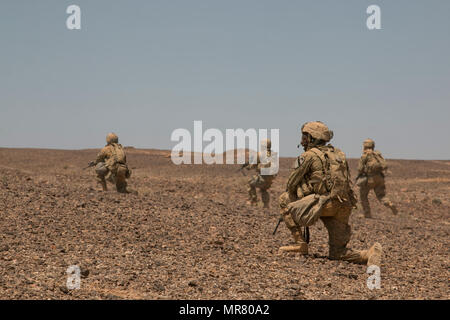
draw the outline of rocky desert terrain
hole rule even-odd
[[[270,191],[272,202],[269,210],[247,206],[246,178],[237,171],[239,165],[173,165],[167,151],[127,148],[128,164],[134,171],[128,185],[139,194],[118,194],[110,184],[110,191],[102,192],[96,182],[93,168],[82,170],[99,150],[80,150],[4,149],[0,150],[0,299],[356,299],[449,299],[450,260],[449,255],[450,209],[450,161],[388,160],[391,172],[387,177],[388,196],[397,203],[400,213],[396,217],[378,202],[372,192],[370,198],[374,219],[364,219],[360,208],[351,215],[352,237],[349,246],[355,249],[366,249],[376,241],[382,243],[384,254],[381,269],[381,289],[368,290],[366,266],[326,259],[328,234],[321,221],[311,228],[310,254],[306,257],[295,254],[278,254],[278,247],[291,243],[290,233],[282,223],[274,237],[273,231],[278,219],[278,197],[284,189],[292,159],[284,158],[280,161],[281,169]],[[81,268],[80,289],[67,290],[67,268],[74,264]],[[351,159],[350,163],[354,179],[357,160]]]

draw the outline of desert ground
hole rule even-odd
[[[280,159],[281,168],[271,190],[271,209],[253,208],[247,205],[246,182],[253,172],[247,170],[247,178],[238,172],[239,165],[173,165],[167,151],[127,148],[128,163],[133,172],[128,186],[139,194],[117,194],[111,184],[108,192],[102,192],[96,182],[93,168],[83,169],[90,160],[94,160],[98,150],[77,150],[12,149],[0,148],[0,299],[407,299],[449,299],[450,260],[449,255],[450,210],[450,161],[388,160],[390,174],[386,177],[388,194],[398,206],[400,213],[395,217],[370,194],[373,219],[364,219],[360,207],[351,215],[352,237],[348,247],[365,250],[376,241],[381,243],[384,251],[381,269],[381,289],[368,290],[366,266],[328,260],[327,231],[320,221],[311,228],[310,252],[308,256],[278,253],[278,247],[292,243],[290,233],[282,222],[275,237],[273,231],[278,219],[278,197],[283,191],[293,158]],[[67,290],[67,268],[72,265],[80,266],[82,275],[79,289]],[[357,160],[349,159],[354,179]]]

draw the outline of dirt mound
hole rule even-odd
[[[381,270],[381,290],[368,290],[366,267],[327,259],[327,232],[320,222],[311,228],[310,255],[305,257],[294,254],[278,255],[278,247],[291,242],[290,234],[282,223],[276,235],[271,236],[278,218],[277,198],[284,189],[292,159],[280,158],[281,169],[270,192],[272,200],[269,210],[246,207],[246,178],[237,172],[239,165],[173,165],[169,157],[170,151],[127,148],[127,159],[134,173],[128,184],[140,194],[122,195],[113,191],[101,192],[96,184],[93,169],[82,170],[99,150],[72,151],[27,149],[0,149],[0,297],[7,299],[246,299],[449,299],[449,227],[450,161],[413,161],[399,160],[387,161],[392,172],[387,178],[388,193],[401,210],[399,216],[393,216],[370,195],[374,219],[365,220],[358,209],[351,217],[353,235],[349,245],[356,249],[365,249],[377,240],[382,244],[385,252]],[[81,289],[68,291],[66,269],[73,264],[81,268]],[[350,160],[353,178],[358,160]]]

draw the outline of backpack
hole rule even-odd
[[[365,170],[368,175],[371,175],[381,173],[385,170],[387,169],[387,165],[385,159],[382,157],[380,152],[376,151],[367,152],[367,157],[365,163]]]
[[[123,148],[122,145],[114,143],[110,145],[113,147],[113,156],[108,160],[109,164],[111,167],[117,164],[126,164],[126,156]]]
[[[317,148],[313,148],[310,150],[318,156],[322,163],[322,168],[324,176],[323,182],[327,191],[329,194],[331,199],[337,199],[341,202],[350,201],[352,205],[356,203],[356,199],[351,188],[350,181],[350,176],[345,154],[340,150],[329,145],[321,150]]]

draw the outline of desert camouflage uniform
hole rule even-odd
[[[385,206],[391,209],[392,213],[397,215],[397,209],[390,199],[386,196],[386,192],[385,179],[383,171],[373,172],[367,166],[367,159],[375,154],[380,157],[384,160],[384,159],[379,151],[375,151],[369,148],[364,150],[359,162],[358,169],[358,176],[367,176],[367,182],[359,186],[360,195],[360,199],[365,217],[370,218],[371,216],[371,210],[370,205],[368,200],[368,196],[369,192],[373,189],[376,196],[379,201]]]
[[[276,175],[261,175],[261,168],[267,168],[271,166],[271,162],[261,163],[261,154],[262,153],[258,152],[257,157],[257,163],[253,164],[249,164],[243,165],[247,170],[256,169],[257,174],[250,179],[247,184],[247,189],[249,196],[249,203],[253,205],[257,205],[257,195],[256,188],[259,188],[264,208],[269,208],[270,199],[270,195],[268,190],[271,186]],[[271,155],[271,151],[266,151],[266,159],[269,159]]]
[[[311,194],[323,195],[328,193],[324,184],[325,178],[325,169],[320,157],[310,147],[294,162],[294,169],[290,175],[287,183],[286,192],[281,195],[279,199],[280,211],[282,217],[287,227],[291,231],[296,245],[281,247],[279,251],[308,253],[308,247],[302,234],[301,229],[303,226],[296,223],[288,209],[288,204],[301,199]],[[348,198],[341,202],[337,199],[330,199],[325,205],[320,217],[328,232],[329,236],[329,258],[336,260],[343,260],[355,263],[369,263],[368,259],[372,257],[371,264],[375,264],[379,265],[379,261],[381,253],[381,246],[377,243],[368,250],[357,251],[347,248],[351,235],[351,228],[349,224],[349,219],[353,206],[356,202],[352,190]],[[323,152],[334,147],[328,144],[328,145],[313,146]],[[316,138],[324,141],[328,141],[333,137],[330,130],[330,134],[324,138]],[[318,127],[322,130],[329,130],[325,125],[319,122]],[[373,254],[375,251],[380,254],[377,257]]]
[[[107,144],[100,152],[94,162],[96,166],[97,179],[105,192],[107,189],[106,179],[116,184],[116,190],[121,193],[128,193],[127,188],[127,184],[126,179],[130,177],[131,173],[126,163],[126,155],[123,160],[118,161],[116,155],[116,148],[123,149],[122,145],[118,144],[117,136],[108,135],[107,140]]]

